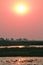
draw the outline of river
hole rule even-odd
[[[0,65],[43,65],[43,57],[0,57]]]

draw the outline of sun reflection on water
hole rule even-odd
[[[0,65],[43,65],[43,57],[0,57]]]

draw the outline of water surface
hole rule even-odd
[[[21,45],[22,46],[18,45],[20,46],[0,46],[0,48],[29,48],[33,47],[38,48],[43,48],[43,45],[31,45],[27,46]]]
[[[0,65],[43,65],[43,57],[0,57]]]

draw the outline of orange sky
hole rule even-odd
[[[13,39],[20,38],[26,38],[32,40],[43,40],[43,0],[0,0],[0,37],[9,38],[15,38]],[[13,5],[17,2],[22,2],[20,1],[25,2],[30,6],[27,7],[30,7],[30,11],[26,14],[21,16],[22,15],[16,14],[15,13],[11,11]]]

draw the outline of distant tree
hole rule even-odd
[[[13,37],[12,39],[11,37],[11,41],[14,41]]]
[[[9,41],[9,38],[6,38],[6,41]]]
[[[4,38],[0,38],[0,40],[2,40],[3,42]]]
[[[22,39],[20,38],[18,39],[15,40],[17,41],[22,41]]]
[[[28,41],[25,37],[23,40],[24,41]]]

